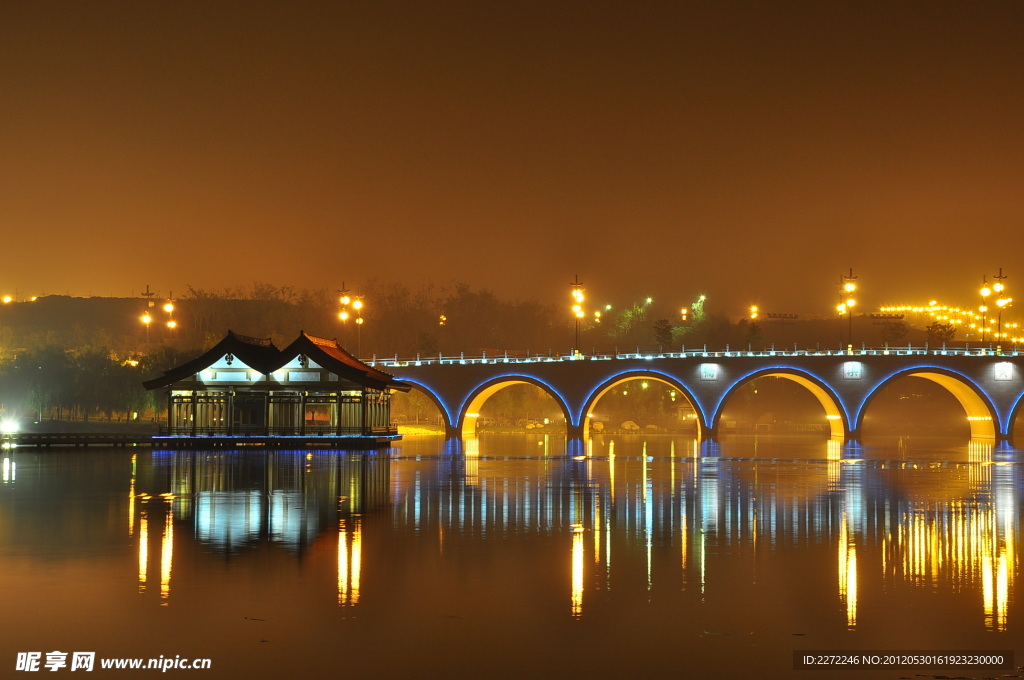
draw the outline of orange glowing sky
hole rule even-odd
[[[768,311],[828,314],[835,306],[839,276],[853,266],[865,306],[940,298],[960,305],[1000,267],[1024,288],[1024,4],[1016,2],[472,2],[7,2],[0,6],[0,224],[4,245],[0,293],[128,296],[150,285],[159,292],[225,288],[260,281],[303,288],[357,287],[370,279],[418,285],[460,280],[505,296],[568,302],[568,284],[578,273],[592,298],[690,300],[703,292],[725,312],[756,303]]]

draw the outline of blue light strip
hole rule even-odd
[[[600,395],[620,383],[630,379],[647,378],[660,379],[671,387],[679,390],[698,414],[702,420],[701,424],[702,428],[709,429],[705,415],[705,411],[700,401],[679,378],[660,371],[648,369],[632,369],[612,374],[601,382],[596,388],[586,395],[583,401],[580,417],[580,422],[591,411]]]
[[[447,427],[454,427],[455,421],[453,418],[451,410],[447,404],[436,394],[430,386],[420,381],[406,377],[402,377],[400,381],[413,384],[421,388],[426,394],[438,407],[445,417]]]

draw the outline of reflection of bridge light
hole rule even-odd
[[[1007,622],[1008,596],[1008,566],[1006,554],[1002,549],[996,557],[987,548],[982,560],[983,597],[986,627],[995,631],[1005,631]]]
[[[907,582],[933,587],[945,579],[957,587],[980,587],[986,627],[994,631],[1006,631],[1009,594],[1016,569],[1011,563],[1016,553],[1013,516],[1005,523],[1001,520],[1002,498],[998,480],[994,483],[995,503],[956,501],[944,503],[937,508],[925,503],[913,503],[907,508],[899,510],[898,527],[893,538],[885,537],[882,542],[883,571],[900,576]],[[1011,494],[1005,509],[1012,514],[1016,506]],[[890,560],[895,560],[896,571],[890,572]],[[983,465],[974,467],[991,470],[993,466]]]
[[[475,437],[464,438],[465,452],[465,473],[464,477],[466,486],[475,487],[479,485],[479,467],[480,445],[479,439]]]
[[[844,509],[841,522],[838,543],[838,579],[840,600],[846,605],[847,625],[850,630],[856,628],[857,620],[857,564],[856,547],[848,527],[849,521],[847,513]]]
[[[652,585],[652,561],[653,539],[653,515],[654,511],[653,488],[653,480],[651,479],[646,448],[647,445],[645,441],[642,455],[643,463],[643,471],[644,497],[645,536],[647,567],[647,589],[651,591]]]
[[[584,560],[583,525],[573,525],[571,565],[571,576],[572,582],[571,605],[572,617],[579,618],[582,614],[582,607],[584,584]]]

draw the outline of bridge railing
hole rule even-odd
[[[986,346],[982,347],[947,347],[931,348],[926,345],[918,347],[909,346],[874,348],[833,348],[734,350],[682,349],[678,352],[625,352],[582,354],[557,354],[537,355],[514,353],[499,353],[492,355],[468,356],[464,354],[408,358],[391,357],[380,358],[375,355],[366,363],[371,366],[388,367],[409,367],[433,365],[510,364],[580,361],[649,360],[668,358],[691,359],[739,357],[853,356],[881,356],[885,355],[904,356],[1006,356],[1015,357],[1019,355],[1017,347]]]

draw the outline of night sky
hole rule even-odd
[[[569,304],[569,283],[579,274],[591,301],[620,304],[648,296],[677,307],[707,293],[711,310],[735,313],[756,302],[765,311],[834,315],[840,275],[853,268],[861,287],[861,308],[928,299],[975,305],[982,277],[1004,268],[1010,293],[1024,299],[1024,5],[1020,2],[254,2],[0,2],[0,229],[4,244],[0,283],[3,293],[130,296],[149,286],[162,292],[249,286],[255,281],[300,288],[357,288],[372,279],[416,286],[460,281],[507,296]]]

